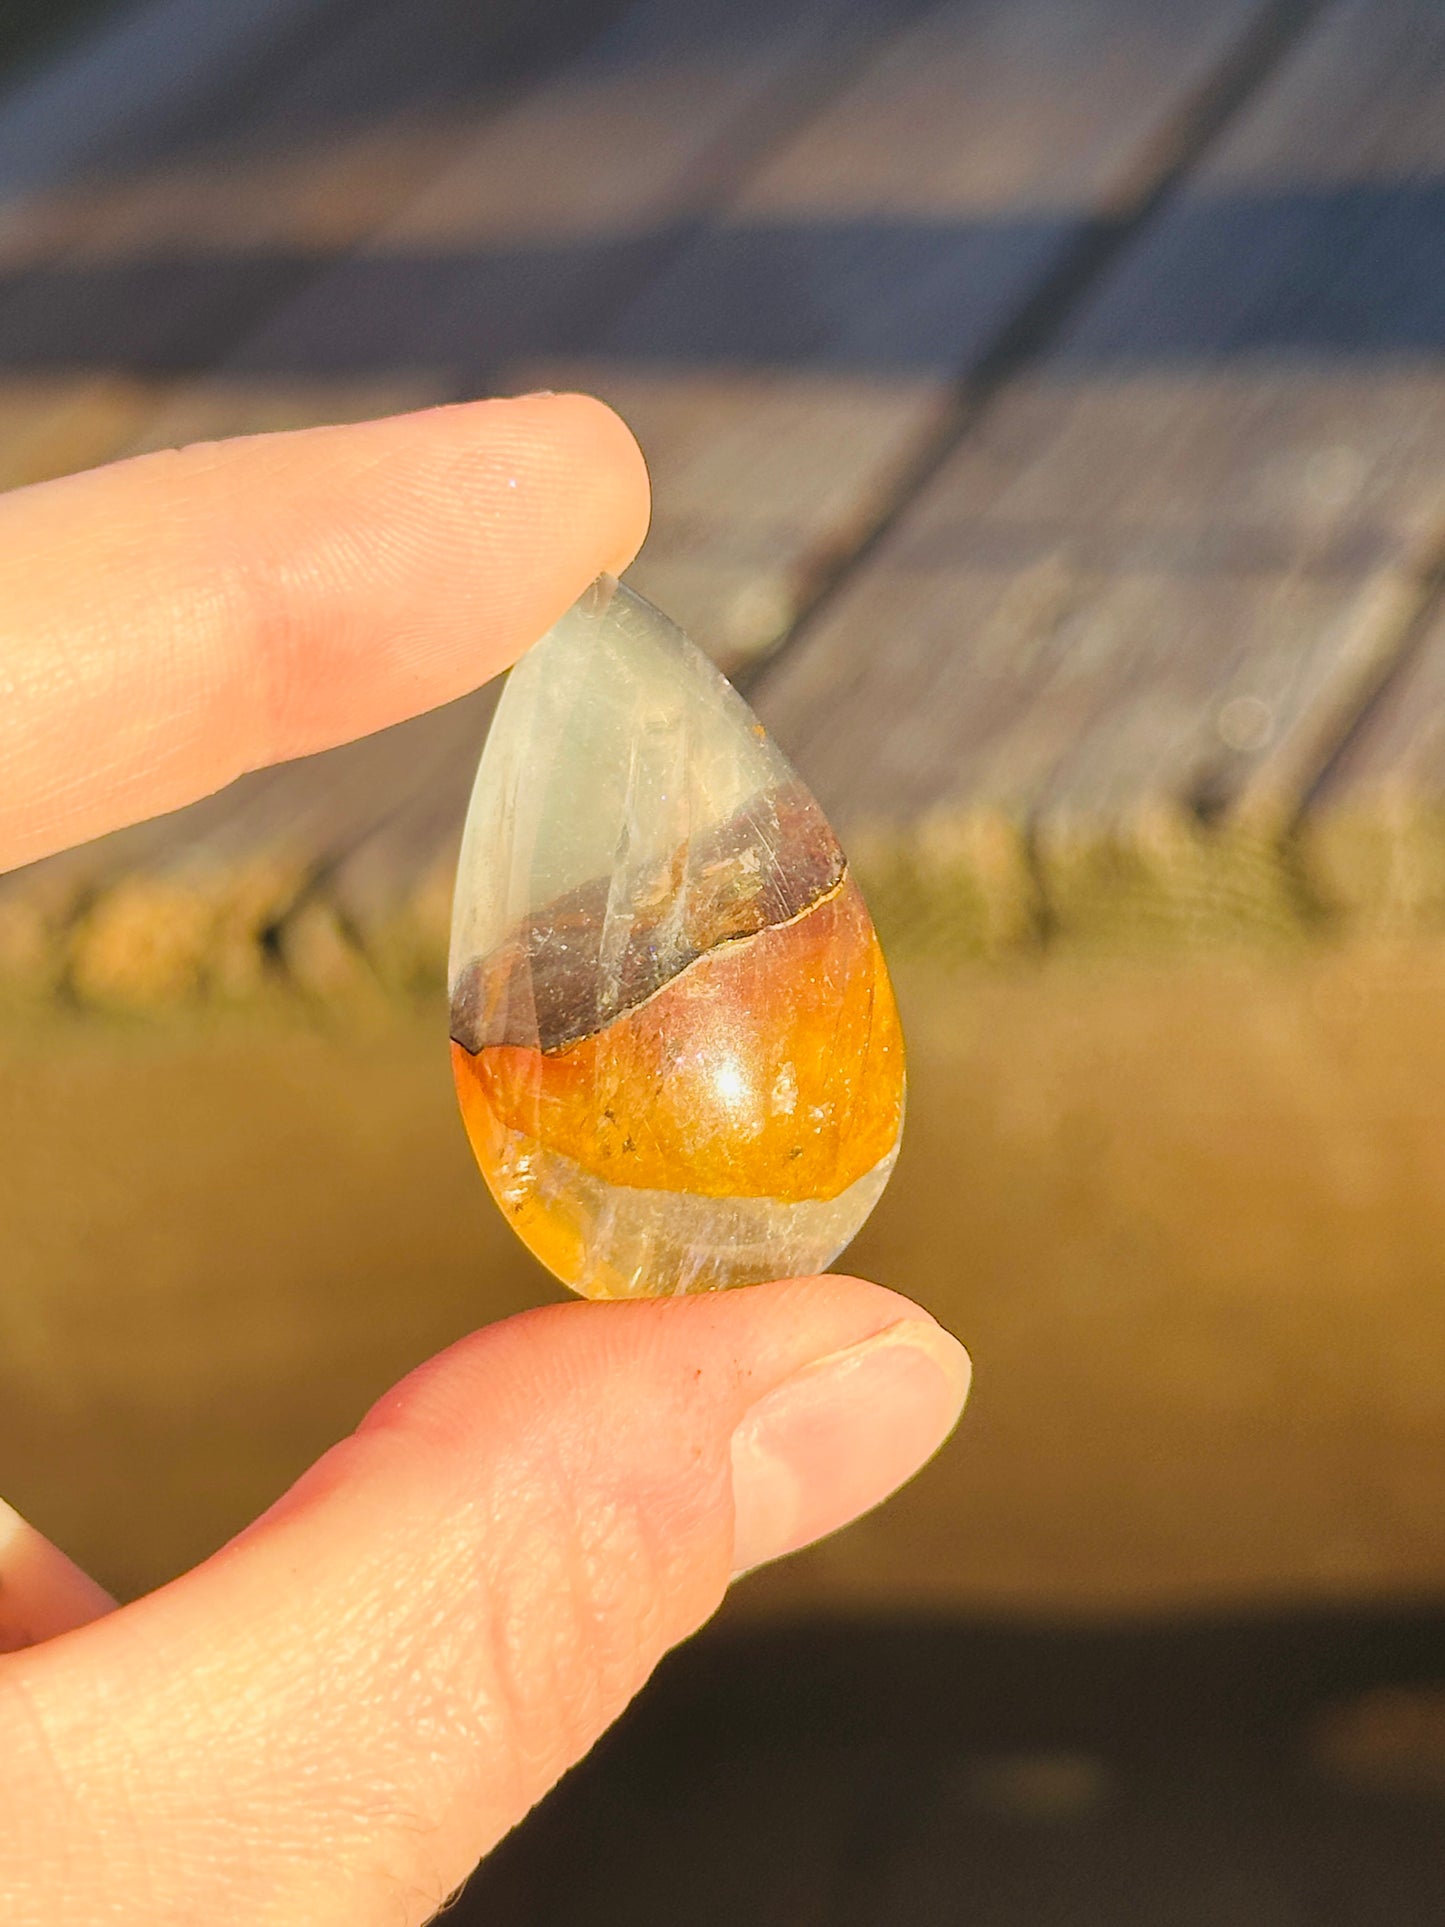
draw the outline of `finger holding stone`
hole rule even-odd
[[[299,430],[150,454],[0,496],[0,870],[191,801],[260,766],[309,754],[451,701],[506,668],[562,614],[601,570],[622,568],[641,543],[649,514],[646,470],[632,435],[607,407],[580,395],[466,403],[373,422]]]

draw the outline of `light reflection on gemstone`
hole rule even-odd
[[[854,1234],[880,1196],[896,1157],[902,1119],[903,1050],[890,983],[867,912],[825,818],[736,692],[668,620],[632,592],[604,580],[523,659],[504,692],[477,776],[459,868],[450,970],[454,1069],[467,1132],[496,1199],[524,1241],[564,1282],[592,1297],[714,1289],[824,1267]]]
[[[735,1105],[744,1101],[748,1094],[748,1083],[738,1065],[730,1059],[724,1059],[715,1069],[713,1076],[713,1087],[724,1104]]]

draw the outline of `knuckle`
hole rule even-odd
[[[581,1494],[558,1506],[543,1531],[529,1533],[494,1590],[490,1654],[497,1697],[504,1716],[519,1793],[531,1795],[575,1761],[642,1686],[667,1644],[667,1582],[654,1533],[636,1507],[615,1499]]]

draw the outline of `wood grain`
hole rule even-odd
[[[953,395],[956,378],[981,356],[1094,213],[1137,189],[1163,125],[1249,16],[1246,7],[1192,13],[1163,32],[1153,10],[1109,0],[1081,9],[1044,0],[1020,9],[943,6],[868,59],[855,80],[767,154],[718,215],[596,335],[597,353],[577,361],[524,361],[517,382],[591,387],[618,405],[640,435],[654,472],[657,521],[633,578],[731,667],[785,631],[810,575],[866,526]],[[465,757],[439,765],[436,789],[338,865],[334,884],[348,921],[410,957],[436,938],[437,876],[449,860],[470,774]],[[408,940],[407,866],[423,879],[420,919]],[[1013,932],[1017,913],[993,915]]]
[[[569,0],[539,29],[516,0],[478,16],[456,0],[418,0],[418,6],[330,6],[305,34],[306,10],[272,16],[272,44],[257,46],[249,69],[216,60],[195,66],[193,93],[169,99],[170,113],[118,125],[75,174],[0,207],[0,364],[54,409],[54,446],[28,421],[22,460],[5,463],[9,421],[0,415],[0,477],[36,481],[67,470],[79,441],[86,461],[99,461],[194,434],[234,434],[382,411],[401,390],[408,406],[440,395],[406,368],[384,368],[363,383],[313,372],[278,382],[184,381],[211,367],[270,310],[402,207],[488,119],[606,16],[600,0]],[[123,424],[103,407],[88,407],[97,382],[146,382],[151,407]]]
[[[643,0],[577,51],[505,52],[503,85],[454,0],[430,0],[431,35],[404,34],[386,8],[313,48],[312,65],[198,142],[194,129],[118,184],[53,204],[48,246],[78,274],[148,253],[265,264],[245,338],[227,349],[205,274],[151,341],[140,362],[212,358],[198,373],[12,379],[0,460],[18,481],[78,455],[412,406],[493,382],[581,381],[621,404],[652,456],[660,515],[635,576],[731,665],[768,649],[821,590],[826,600],[757,687],[763,712],[842,824],[894,939],[935,955],[1008,954],[1078,937],[1108,943],[1310,939],[1363,899],[1313,868],[1294,819],[1415,636],[1439,538],[1441,383],[1428,349],[1441,323],[1434,221],[1444,87],[1439,16],[1419,0],[1331,8],[1191,173],[1190,162],[1249,91],[1249,62],[1309,9],[1153,8],[1138,0],[895,9],[676,9]],[[455,840],[488,697],[362,745],[252,780],[226,796],[0,885],[0,954],[31,983],[98,999],[153,1001],[301,985],[336,994],[435,982]],[[1066,303],[1042,363],[1027,351],[1048,291]],[[974,373],[1008,372],[979,413],[959,412]],[[59,290],[21,273],[10,292],[54,313]],[[918,464],[943,433],[959,443],[930,481]],[[1094,251],[1109,273],[1060,272]]]
[[[825,8],[760,8],[743,20],[735,6],[687,15],[647,0],[598,43],[457,147],[437,183],[343,264],[320,277],[210,376],[172,391],[133,446],[254,426],[226,414],[238,396],[254,410],[275,392],[271,368],[321,368],[314,390],[324,408],[340,383],[366,392],[336,345],[350,318],[393,331],[365,366],[432,372],[432,400],[458,388],[438,349],[464,332],[474,356],[500,351],[496,336],[582,325],[612,298],[616,263],[585,249],[562,253],[489,315],[475,277],[490,274],[485,243],[510,236],[521,218],[541,229],[583,221],[663,237],[685,228],[701,200],[728,189],[774,121],[848,58],[863,11],[850,0]],[[375,968],[391,983],[434,978],[445,935],[445,880],[482,731],[475,704],[325,758],[254,778],[235,805],[223,801],[110,840],[70,864],[88,880],[61,941],[60,973],[75,995],[104,1002],[157,1002],[220,986],[228,995],[275,981],[277,967],[311,989],[366,991]],[[378,306],[364,302],[366,276],[422,259],[439,235],[481,250],[470,282],[464,271],[444,302],[407,280],[403,302]],[[630,166],[609,171],[604,162],[626,128]],[[558,150],[549,208],[540,208],[536,186]]]
[[[1445,129],[1445,27],[1436,8],[1396,0],[1335,9],[1123,260],[1038,371],[1011,385],[761,688],[761,706],[839,819],[896,825],[1000,810],[1027,838],[1053,934],[1308,930],[1315,912],[1277,833],[1312,781],[1301,745],[1330,744],[1342,709],[1371,693],[1436,543],[1445,463],[1445,385],[1425,344],[1445,320],[1430,177],[1417,184]]]
[[[1314,890],[1336,919],[1385,939],[1414,931],[1445,931],[1445,618],[1438,579],[1398,670],[1325,773],[1301,830],[1303,856]]]
[[[817,580],[858,543],[952,407],[957,383],[979,364],[1090,224],[1139,191],[1163,161],[1162,134],[1254,13],[1248,5],[1161,11],[1132,0],[1032,0],[1013,7],[948,4],[932,10],[774,153],[668,273],[641,291],[579,367],[544,365],[552,380],[579,380],[614,401],[637,429],[654,465],[658,509],[653,537],[636,570],[637,583],[730,664],[764,651],[786,633]]]
[[[217,5],[214,0],[144,0],[93,23],[59,52],[10,76],[0,99],[0,229],[29,214],[34,199],[88,167],[103,166],[117,153],[178,116],[192,116],[198,101],[219,102],[251,63],[298,45],[317,25],[340,15],[347,0],[255,0],[243,7]]]
[[[537,341],[596,338],[612,311],[652,275],[690,226],[769,142],[850,57],[871,13],[856,0],[725,6],[714,0],[681,11],[662,0],[638,0],[607,33],[454,151],[447,166],[346,261],[253,332],[227,365],[246,372],[425,369],[452,395],[483,390]],[[891,14],[872,31],[889,33]]]
[[[120,455],[186,440],[372,416],[442,398],[407,368],[368,379],[251,380],[224,372],[178,381],[172,364],[213,360],[259,313],[397,209],[560,51],[585,38],[599,10],[584,4],[558,9],[546,33],[525,26],[518,7],[494,10],[483,27],[460,0],[426,0],[422,9],[360,8],[278,75],[262,73],[259,101],[206,65],[197,84],[226,94],[177,102],[174,126],[151,126],[137,158],[135,129],[117,125],[113,149],[97,150],[83,179],[16,203],[6,235],[14,276],[0,287],[0,355],[20,364],[72,328],[94,293],[88,275],[135,274],[127,297],[107,304],[92,366],[16,374],[0,385],[0,474],[14,485]],[[348,794],[357,795],[353,832],[375,821],[372,789],[348,790],[347,771],[359,754],[374,775],[389,768],[386,747],[347,757],[319,778],[287,773],[268,813],[264,776],[195,811],[129,831],[0,881],[0,974],[13,996],[66,988],[97,997],[162,1001],[208,986],[263,986],[276,975],[271,931],[302,880],[325,867],[329,848],[318,818]],[[166,273],[207,241],[223,272]],[[112,880],[124,883],[113,903],[100,900]],[[389,806],[408,793],[399,779]]]

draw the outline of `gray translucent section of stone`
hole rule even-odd
[[[470,1049],[500,1041],[557,1046],[600,1026],[675,973],[717,937],[728,891],[745,882],[756,927],[791,916],[840,873],[842,858],[819,810],[738,694],[673,623],[632,591],[604,579],[512,670],[482,756],[465,830],[454,909],[450,971],[456,1036]],[[547,973],[554,1009],[542,1009],[527,967],[509,971],[505,1009],[488,1032],[479,1027],[478,965],[520,942]]]
[[[548,1209],[559,1208],[582,1235],[583,1270],[563,1281],[586,1297],[627,1297],[704,1292],[824,1271],[856,1234],[882,1196],[897,1157],[897,1142],[888,1156],[832,1200],[788,1201],[770,1198],[711,1198],[693,1194],[611,1185],[562,1154],[528,1145],[517,1137],[515,1153],[504,1162],[496,1193],[503,1210],[525,1197]]]

